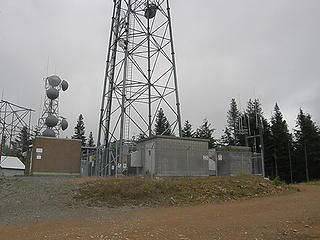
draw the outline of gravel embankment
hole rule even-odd
[[[109,219],[125,218],[125,214],[132,208],[137,208],[167,206],[177,206],[236,201],[240,199],[257,198],[282,194],[296,191],[296,189],[285,185],[281,187],[259,177],[250,176],[217,178],[163,178],[159,179],[131,178],[120,179],[108,178],[85,178],[61,176],[20,176],[16,177],[0,178],[0,226],[4,224],[15,224],[23,222],[36,223],[46,220],[54,221],[59,220],[87,220],[99,222]]]
[[[73,195],[80,184],[73,184],[77,179],[76,177],[56,176],[40,176],[26,177],[16,177],[0,178],[0,224],[15,224],[21,222],[32,222],[36,223],[47,219],[54,220],[84,218],[93,218],[99,222],[99,219],[111,217],[114,210],[103,207],[88,207],[86,203],[74,200]]]
[[[73,207],[74,202],[72,197],[72,193],[76,185],[68,184],[71,178],[63,177],[13,177],[9,178],[2,178],[0,181],[0,224],[29,220],[36,221],[43,218],[54,216],[58,218],[67,214],[69,214]]]

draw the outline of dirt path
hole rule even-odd
[[[266,240],[277,239],[311,239],[320,239],[320,186],[306,186],[299,186],[301,192],[274,197],[214,205],[209,205],[186,207],[150,209],[137,209],[119,212],[120,217],[105,219],[89,219],[85,217],[71,220],[64,219],[57,221],[45,221],[35,224],[26,223],[14,225],[0,225],[0,239],[98,239],[150,239],[187,240],[238,239]],[[117,215],[117,211],[111,213]],[[100,212],[97,216],[104,213]]]

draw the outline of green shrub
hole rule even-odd
[[[280,176],[275,177],[273,180],[273,184],[276,186],[282,185],[285,183],[283,182],[282,182],[280,178],[279,177]]]

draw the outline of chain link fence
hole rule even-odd
[[[115,145],[111,152],[103,148],[82,148],[81,171],[81,176],[108,176],[133,175],[156,176],[234,176],[244,174],[249,174],[262,175],[262,165],[261,154],[248,151],[222,151],[199,149],[197,145],[185,146],[182,145],[175,148],[168,146],[156,146],[151,143],[130,151],[125,150],[121,160]]]

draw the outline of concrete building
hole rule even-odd
[[[210,149],[209,154],[210,158],[217,164],[217,171],[210,171],[210,175],[225,176],[236,176],[244,173],[249,174],[253,174],[252,167],[252,153],[249,147],[239,146],[225,146],[223,147],[219,147],[215,149]]]
[[[25,167],[25,165],[21,162],[19,158],[10,156],[1,156],[0,167],[0,176],[6,176],[4,177],[11,176],[24,175]]]
[[[208,165],[209,158],[208,157],[208,140],[189,138],[182,138],[170,136],[155,136],[150,138],[142,140],[137,143],[137,151],[130,154],[128,160],[129,172],[135,172],[136,174],[154,176],[209,176]]]
[[[34,141],[32,147],[28,152],[26,164],[26,174],[31,175],[80,175],[81,146],[81,140],[71,139],[63,139],[47,137],[43,137],[37,136]]]

